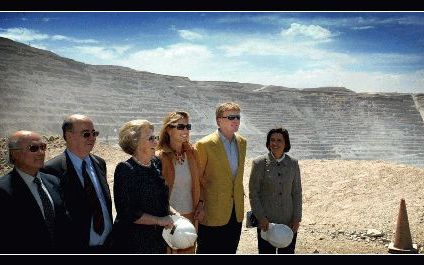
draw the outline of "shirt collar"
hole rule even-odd
[[[89,158],[89,155],[85,157],[82,159],[80,158],[69,150],[70,149],[66,149],[66,151],[70,158],[74,166],[75,166],[79,169],[81,169],[83,160],[86,161],[87,164],[91,164],[91,162]]]
[[[34,176],[33,176],[30,175],[24,172],[18,168],[16,167],[17,172],[18,172],[21,177],[25,182],[28,186],[33,185],[35,179]],[[35,177],[36,177],[40,178],[40,174],[38,171],[37,174]]]
[[[278,159],[276,159],[272,152],[270,152],[272,156],[276,161],[276,162],[280,162],[285,158],[286,154],[284,153],[282,157]]]
[[[235,133],[233,136],[232,140],[230,141],[223,135],[220,128],[218,128],[218,132],[221,140],[224,142],[230,143],[230,144],[236,141]]]

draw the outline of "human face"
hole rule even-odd
[[[148,159],[149,160],[155,155],[155,151],[157,144],[158,139],[157,138],[154,134],[154,130],[153,129],[149,129],[143,131],[139,140],[137,150],[140,156],[141,156]]]
[[[92,134],[95,132],[93,122],[89,119],[81,119],[73,122],[73,128],[72,132],[67,133],[67,141],[68,149],[75,154],[81,158],[86,157],[92,150],[96,141],[96,136]],[[89,133],[89,137],[84,137],[84,134],[88,132]]]
[[[35,176],[40,168],[44,167],[44,162],[46,149],[44,149],[45,144],[41,139],[39,135],[35,133],[31,133],[22,139],[19,144],[20,149],[12,151],[12,156],[14,160],[14,164],[21,170],[30,175]],[[30,151],[30,146],[34,146],[31,148],[37,149],[35,146],[39,147],[37,151],[33,152]]]
[[[280,133],[272,133],[270,137],[269,147],[275,158],[279,158],[284,154],[285,144],[284,136]]]
[[[224,135],[231,138],[234,134],[234,133],[238,131],[240,124],[240,120],[236,118],[232,120],[230,120],[227,118],[222,118],[225,117],[230,117],[234,115],[240,115],[239,111],[230,110],[228,111],[224,111],[224,112],[221,118],[220,116],[217,121],[219,127]]]
[[[180,130],[176,127],[173,126],[177,126],[180,124],[187,126],[188,122],[188,119],[184,118],[182,118],[177,121],[173,123],[169,124],[172,126],[168,126],[168,127],[167,131],[170,137],[170,141],[174,143],[179,143],[188,142],[189,140],[190,130],[186,129],[188,128],[186,127],[182,130]]]

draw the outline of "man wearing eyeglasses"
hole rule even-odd
[[[74,114],[65,118],[62,125],[63,136],[66,142],[66,149],[63,153],[48,161],[45,165],[43,171],[56,176],[61,180],[61,185],[63,189],[65,203],[72,218],[73,247],[73,251],[79,253],[106,253],[108,250],[107,244],[109,235],[112,229],[112,212],[111,197],[107,179],[106,163],[101,157],[91,154],[99,132],[94,129],[93,121],[88,117],[84,115]]]
[[[17,131],[8,138],[9,157],[10,163],[14,165],[13,170],[0,178],[0,253],[62,253],[67,251],[67,233],[70,220],[61,197],[59,180],[54,176],[39,172],[44,163],[46,147],[39,134],[29,131]]]
[[[204,201],[205,217],[200,223],[198,231],[198,244],[197,253],[202,254],[216,253],[217,254],[235,254],[239,243],[244,213],[244,202],[243,181],[244,165],[246,153],[246,139],[238,134],[236,134],[240,125],[240,107],[237,103],[231,102],[227,102],[218,106],[216,110],[216,121],[219,128],[213,133],[199,140],[196,144],[199,156],[199,164],[201,183],[201,197]]]

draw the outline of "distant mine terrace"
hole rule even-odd
[[[116,141],[118,128],[125,122],[134,119],[147,119],[153,122],[157,133],[166,112],[177,110],[189,111],[193,128],[191,132],[193,142],[216,129],[215,108],[217,104],[227,101],[235,101],[242,106],[242,117],[240,133],[248,138],[248,157],[252,158],[265,152],[266,131],[278,125],[286,127],[290,134],[292,147],[290,154],[297,159],[341,159],[382,160],[424,166],[424,94],[381,93],[377,94],[357,93],[341,87],[299,89],[243,83],[212,81],[192,81],[185,77],[160,75],[117,66],[98,66],[85,64],[16,42],[0,37],[0,138],[16,130],[23,129],[33,130],[45,134],[61,134],[61,124],[64,117],[73,113],[86,114],[94,120],[96,128],[101,132],[101,140]]]

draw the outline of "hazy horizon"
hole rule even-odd
[[[0,36],[39,48],[51,51],[61,56],[85,63],[96,65],[116,65],[159,74],[188,77],[192,81],[225,81],[290,87],[299,89],[321,87],[345,87],[356,92],[372,92],[424,93],[424,13],[420,12],[0,12]]]

